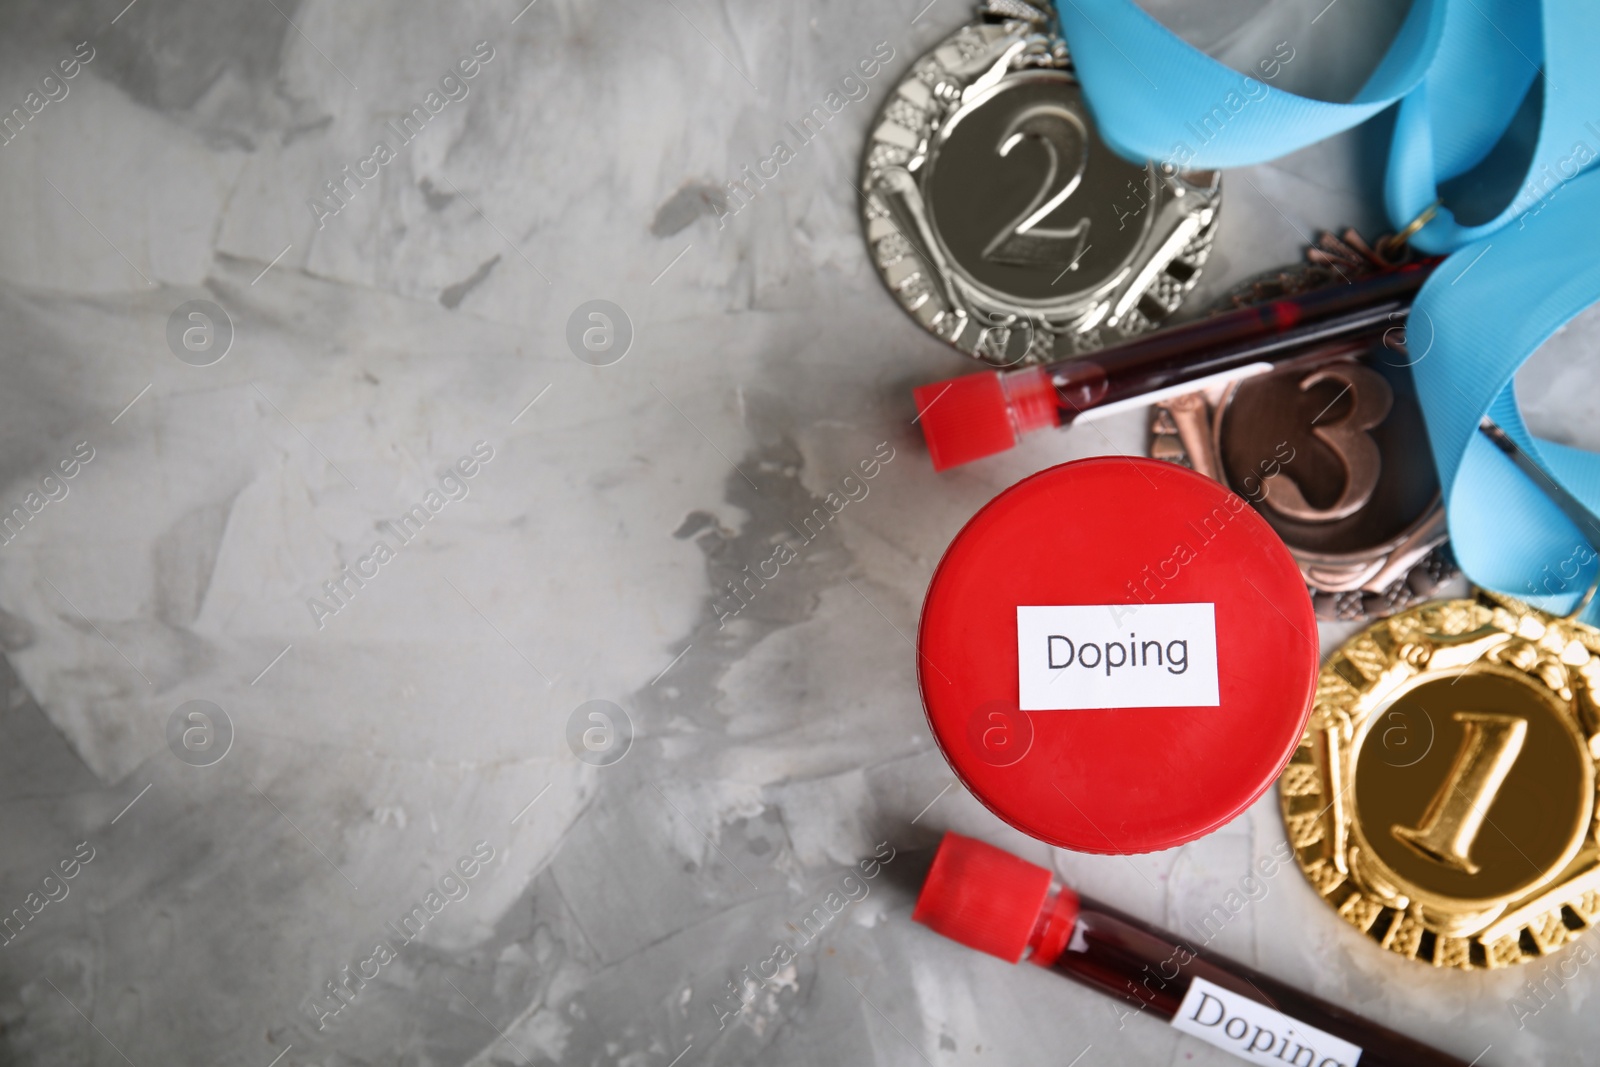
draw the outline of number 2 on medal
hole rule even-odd
[[[1305,498],[1298,484],[1283,471],[1263,483],[1263,500],[1271,508],[1289,518],[1305,522],[1331,522],[1353,515],[1369,502],[1378,485],[1382,455],[1368,431],[1382,424],[1393,406],[1393,391],[1381,374],[1355,363],[1339,363],[1311,373],[1298,384],[1301,393],[1326,380],[1344,385],[1334,402],[1348,392],[1351,398],[1350,408],[1341,420],[1325,425],[1313,425],[1312,433],[1334,452],[1345,472],[1345,485],[1338,499],[1329,508],[1314,508]]]
[[[1088,162],[1088,138],[1082,120],[1070,111],[1055,105],[1039,104],[1021,111],[1007,126],[995,151],[1003,158],[1026,139],[1035,139],[1046,149],[1049,160],[1045,176],[1029,204],[990,241],[983,254],[989,261],[1027,267],[1065,264],[1071,267],[1085,250],[1090,220],[1085,216],[1068,228],[1048,228],[1038,225],[1071,196],[1081,182]]]

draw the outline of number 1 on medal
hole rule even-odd
[[[1477,874],[1481,867],[1470,859],[1470,851],[1496,795],[1520,753],[1526,737],[1528,722],[1520,717],[1474,712],[1456,712],[1452,717],[1463,725],[1464,735],[1451,769],[1415,828],[1394,825],[1391,830],[1396,838],[1430,859],[1469,874]]]

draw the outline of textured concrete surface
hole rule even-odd
[[[623,1064],[1223,1064],[1224,1055],[1042,972],[975,956],[908,922],[910,902],[936,836],[949,827],[1019,850],[1096,895],[1173,928],[1210,910],[1283,835],[1271,796],[1215,836],[1173,852],[1122,860],[1056,853],[1005,828],[956,785],[921,719],[909,642],[927,577],[948,539],[980,504],[1024,474],[1067,458],[1143,447],[1141,413],[1042,439],[994,461],[935,477],[911,423],[910,386],[966,368],[901,314],[866,263],[852,184],[867,123],[909,60],[968,17],[961,4],[551,0],[441,4],[261,0],[34,1],[0,11],[0,106],[19,106],[64,59],[79,67],[0,152],[0,503],[48,500],[1,553],[0,908],[21,907],[53,869],[75,872],[0,954],[0,1061],[21,1064]],[[1434,974],[1364,944],[1288,870],[1213,945],[1481,1063],[1587,1063],[1597,978],[1585,969],[1521,1031],[1509,1004],[1530,974]],[[1196,304],[1250,273],[1294,259],[1321,227],[1376,228],[1381,125],[1228,179],[1223,230]],[[1198,44],[1248,63],[1258,43],[1297,34],[1296,87],[1348,91],[1393,15],[1353,0],[1327,14],[1225,0],[1159,10]],[[1592,316],[1548,346],[1521,382],[1538,429],[1597,447]],[[895,57],[751,203],[726,218],[722,187],[881,42]],[[621,361],[591,366],[568,349],[569,318],[592,299],[621,306],[633,336]],[[206,767],[180,761],[168,725],[186,701],[211,701],[233,725],[227,753]],[[191,300],[223,308],[233,339],[221,361],[176,357]],[[745,604],[728,585],[785,542],[794,556]],[[778,954],[778,976],[737,1012],[727,984]],[[616,755],[595,702],[633,739],[620,762],[586,764],[582,737]],[[833,492],[847,501],[824,529],[796,529]],[[819,931],[801,921],[832,895],[846,903]],[[392,130],[420,105],[429,119],[405,145]],[[862,491],[842,482],[867,459],[880,467]]]

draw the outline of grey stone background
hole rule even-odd
[[[0,954],[0,1061],[19,1064],[617,1064],[1222,1064],[1232,1059],[1052,975],[971,954],[908,921],[917,882],[940,831],[951,827],[1019,851],[1090,893],[1175,929],[1209,911],[1283,835],[1272,796],[1210,838],[1168,853],[1122,859],[1055,852],[1002,826],[954,782],[921,717],[909,640],[925,583],[944,545],[975,508],[1024,474],[1071,457],[1143,448],[1143,415],[1134,412],[938,477],[911,423],[910,387],[967,368],[898,311],[866,262],[852,187],[868,122],[908,62],[970,16],[961,2],[483,0],[452,4],[308,0],[34,0],[0,9],[0,109],[10,110],[83,41],[94,57],[0,152],[0,505],[19,503],[82,441],[94,456],[1,552],[0,911],[18,907],[83,842],[94,856]],[[1592,1062],[1597,972],[1587,967],[1521,1030],[1509,1003],[1533,973],[1437,974],[1364,943],[1289,869],[1213,946],[1482,1064]],[[1247,275],[1294,259],[1317,228],[1382,229],[1376,194],[1386,131],[1381,123],[1273,164],[1228,174],[1222,232],[1195,306]],[[1338,96],[1360,84],[1397,16],[1383,4],[1220,1],[1152,6],[1192,41],[1245,66],[1278,39],[1298,50],[1283,85]],[[1535,428],[1572,443],[1599,447],[1592,315],[1543,350],[1519,380]],[[719,220],[720,190],[882,41],[895,58],[748,206]],[[319,621],[306,604],[481,441],[494,456],[344,607]],[[719,1020],[718,997],[881,844],[895,858],[740,1016]],[[730,623],[718,626],[727,581],[763,558],[859,461],[893,450],[879,477]],[[494,52],[479,74],[332,217],[307,206],[483,40]],[[346,1007],[318,1029],[325,989],[476,849],[494,854]],[[622,306],[634,332],[624,359],[593,367],[567,350],[568,317],[596,298]],[[225,308],[234,339],[220,362],[194,367],[168,349],[169,317],[191,299]],[[190,699],[215,702],[235,731],[221,761],[194,767],[168,749],[168,721]],[[633,725],[632,749],[609,767],[579,761],[566,738],[576,708],[610,700]]]

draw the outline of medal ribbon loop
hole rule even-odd
[[[1129,0],[1061,0],[1058,18],[1105,143],[1130,159],[1163,161],[1170,169],[1207,169],[1259,164],[1334,135],[1393,107],[1396,113],[1385,184],[1386,210],[1397,228],[1438,207],[1410,240],[1425,253],[1450,253],[1416,297],[1406,333],[1412,368],[1444,494],[1453,550],[1473,581],[1560,615],[1578,608],[1600,569],[1600,528],[1591,517],[1570,516],[1477,429],[1487,415],[1547,476],[1592,513],[1600,513],[1600,455],[1531,435],[1518,410],[1511,380],[1523,361],[1571,319],[1600,299],[1600,77],[1600,4],[1583,0],[1415,0],[1383,59],[1354,98],[1342,104],[1292,94],[1234,70],[1190,46]],[[1462,222],[1440,199],[1440,186],[1473,170],[1491,156],[1515,156],[1519,116],[1538,109],[1537,140],[1522,147],[1521,184],[1498,214],[1485,221]],[[1196,146],[1195,120],[1223,108],[1227,119]],[[1582,612],[1586,622],[1600,622],[1599,599]],[[1216,104],[1197,114],[1197,101]]]

